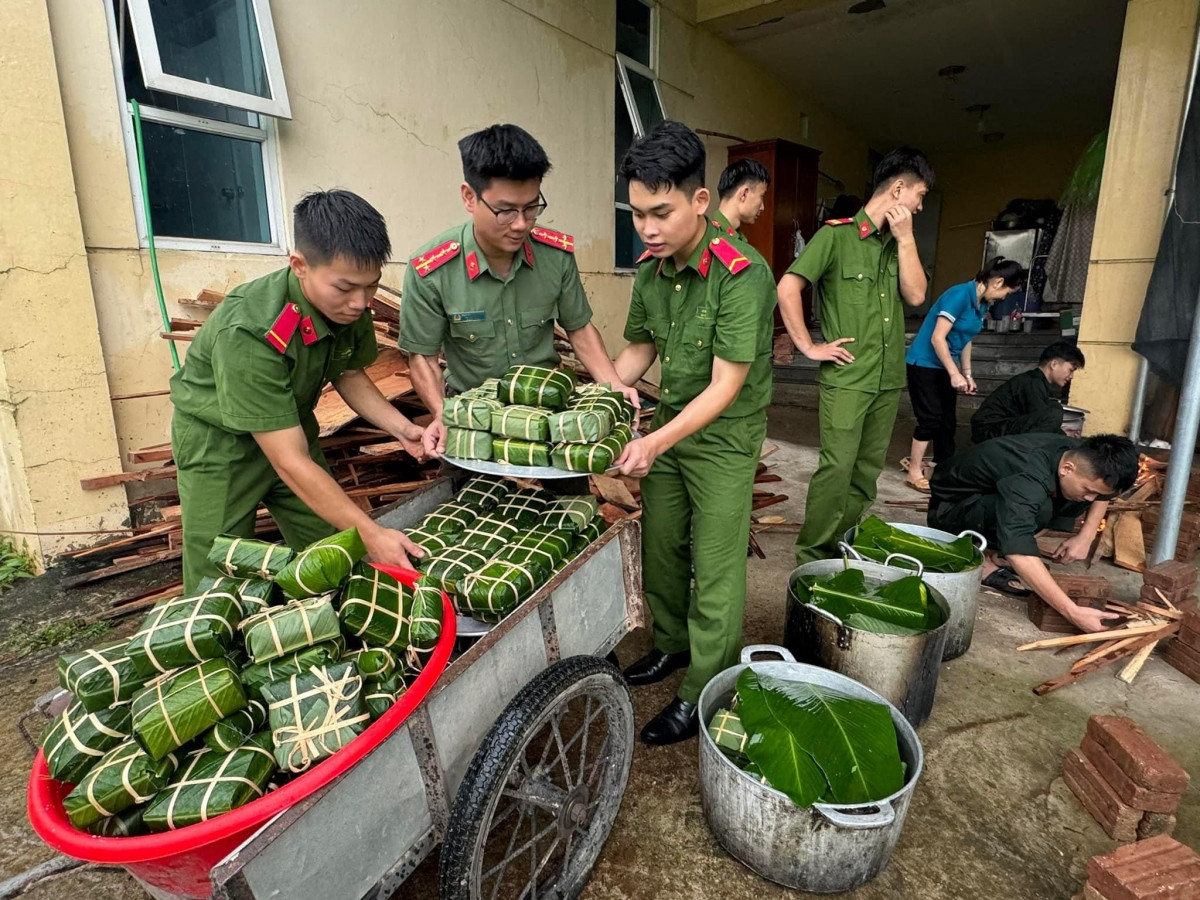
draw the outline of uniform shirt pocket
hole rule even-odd
[[[495,335],[495,327],[492,322],[484,320],[464,321],[459,322],[451,321],[449,325],[449,332],[453,340],[460,343],[475,344],[493,339]]]
[[[554,322],[556,318],[556,304],[523,307],[519,310],[520,336],[521,346],[524,351],[533,351],[538,349],[548,333],[552,331]]]
[[[837,287],[835,302],[840,303],[862,304],[866,302],[875,280],[875,271],[867,266],[863,260],[847,259],[842,262],[840,283]]]

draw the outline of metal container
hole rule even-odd
[[[832,893],[850,890],[869,882],[887,865],[901,832],[913,790],[923,768],[923,750],[914,728],[888,700],[853,680],[821,668],[797,663],[785,649],[760,644],[743,649],[741,664],[721,672],[708,683],[699,699],[699,717],[705,726],[719,709],[729,705],[740,673],[750,664],[753,653],[777,653],[784,661],[754,661],[756,672],[836,689],[855,697],[887,704],[897,732],[900,756],[906,767],[905,783],[898,792],[867,805],[814,804],[811,808],[798,808],[788,797],[743,772],[722,753],[703,726],[699,735],[699,763],[701,798],[706,819],[717,840],[734,857],[765,878],[788,887],[808,892]]]
[[[915,728],[927,719],[932,709],[948,629],[950,606],[938,590],[929,587],[929,599],[940,606],[947,620],[933,630],[917,635],[878,634],[847,627],[831,615],[800,602],[795,590],[796,580],[805,575],[833,575],[849,567],[864,571],[868,586],[874,587],[912,575],[912,571],[869,561],[847,559],[814,561],[794,569],[789,579],[784,644],[801,662],[814,664],[844,675],[877,692],[896,707]],[[920,563],[907,557],[916,566],[916,575],[923,576]]]
[[[982,556],[988,545],[986,539],[977,532],[966,530],[957,535],[923,526],[889,521],[889,526],[917,536],[947,543],[966,536],[977,540],[980,553],[980,565],[959,573],[924,573],[923,578],[928,585],[941,593],[951,607],[943,660],[954,659],[964,654],[970,647],[977,613],[982,577]],[[844,554],[853,560],[866,559],[852,546],[858,526],[847,531],[841,546]]]

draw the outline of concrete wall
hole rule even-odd
[[[279,168],[287,207],[310,189],[340,186],[362,193],[387,216],[396,258],[383,280],[399,287],[406,258],[417,245],[462,218],[457,139],[496,120],[518,122],[541,140],[555,165],[544,187],[550,206],[543,224],[575,234],[578,260],[601,329],[614,353],[618,350],[631,279],[613,272],[613,68],[615,4],[612,0],[453,0],[436,4],[382,0],[360,0],[348,16],[346,7],[317,0],[290,0],[272,5],[294,119],[278,123]],[[170,370],[146,252],[139,250],[106,23],[101,0],[47,0],[106,370],[114,395],[164,389]],[[866,177],[866,142],[809,99],[797,96],[695,24],[695,0],[667,0],[660,7],[659,69],[667,114],[692,126],[753,139],[784,137],[823,149],[822,170],[853,185]],[[163,286],[172,314],[196,315],[173,302],[207,288],[223,291],[281,265],[279,256],[160,250]],[[164,398],[117,401],[114,412],[122,452],[168,440],[169,402]],[[710,182],[715,186],[728,141],[711,140]]]
[[[1128,426],[1139,357],[1130,349],[1160,240],[1193,52],[1200,0],[1131,0],[1128,8],[1080,331],[1080,343],[1089,365],[1073,380],[1072,402],[1091,411],[1085,425],[1089,433],[1124,431]]]
[[[0,6],[0,32],[5,35],[4,65],[0,67],[0,235],[0,467],[0,529],[45,534],[15,535],[17,546],[25,545],[40,559],[79,539],[70,535],[47,533],[118,527],[127,513],[123,490],[80,491],[79,478],[102,474],[117,464],[117,444],[90,280],[45,0],[10,0]]]

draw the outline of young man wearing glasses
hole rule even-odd
[[[434,417],[424,436],[425,450],[438,455],[446,448],[441,413],[447,387],[455,393],[467,390],[517,364],[556,366],[560,360],[552,344],[555,321],[565,328],[577,355],[597,381],[610,383],[637,404],[636,391],[621,383],[598,330],[591,323],[592,314],[574,257],[574,239],[569,235],[534,226],[548,205],[540,187],[551,165],[541,145],[523,129],[513,124],[495,124],[459,141],[464,180],[460,194],[470,219],[433,239],[412,258],[403,282],[399,348],[409,356],[413,384]],[[447,363],[445,378],[438,363],[438,354],[444,350]]]

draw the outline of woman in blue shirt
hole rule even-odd
[[[916,421],[905,483],[917,490],[929,493],[929,483],[922,470],[922,462],[929,443],[933,442],[933,460],[935,465],[951,457],[955,448],[957,393],[975,394],[976,389],[971,370],[971,341],[981,331],[990,304],[1003,299],[1024,285],[1028,272],[1018,263],[1001,256],[988,261],[972,281],[955,285],[943,293],[931,308],[906,355],[908,387]]]

